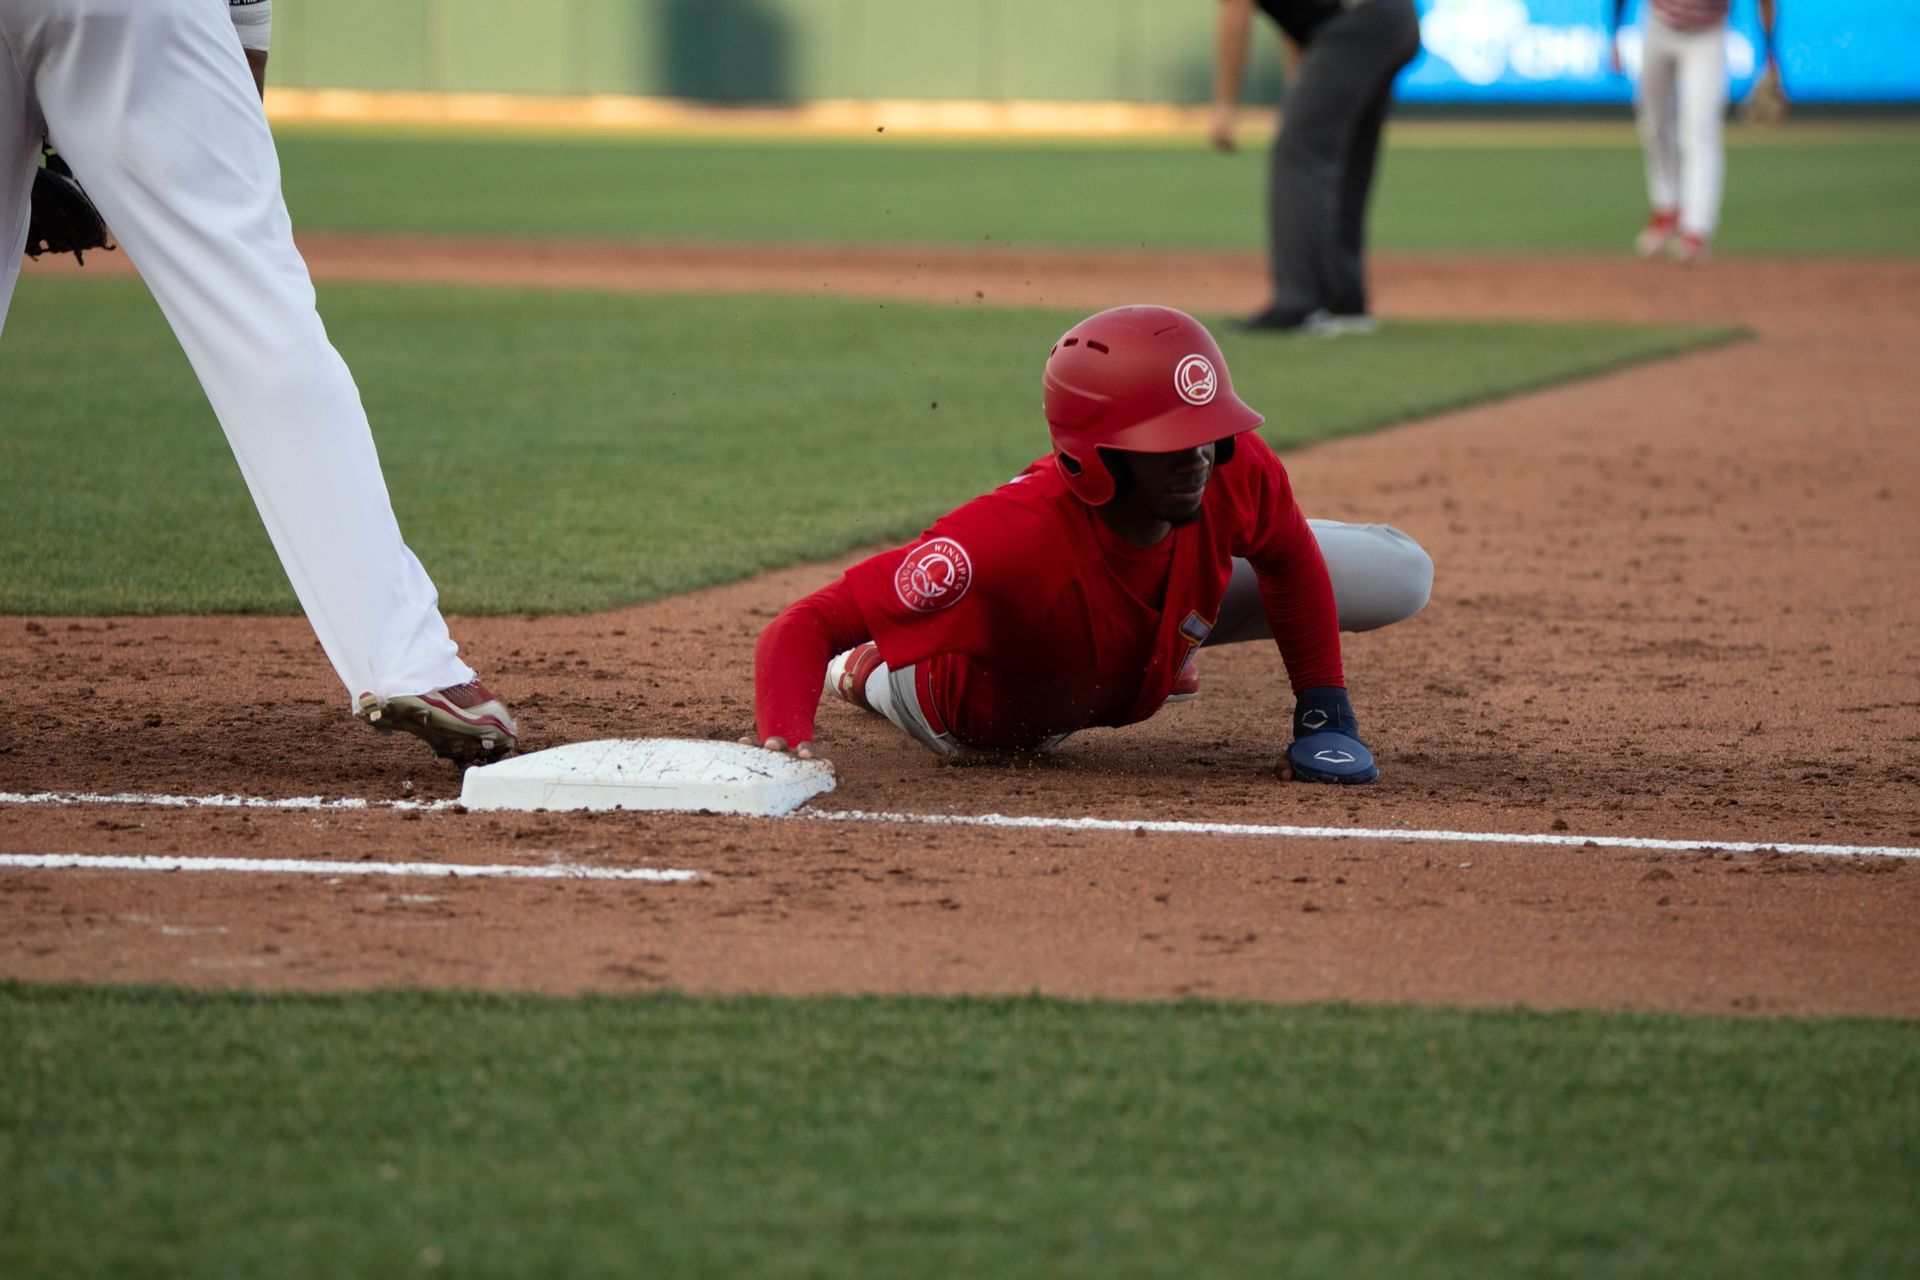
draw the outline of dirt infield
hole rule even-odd
[[[1434,604],[1412,623],[1348,641],[1348,677],[1387,777],[1375,788],[1338,792],[1272,782],[1286,705],[1277,654],[1252,646],[1206,653],[1201,698],[1130,730],[1087,733],[1038,766],[942,766],[844,706],[822,711],[822,741],[843,779],[830,808],[1915,846],[1920,834],[1920,382],[1908,366],[1920,332],[1920,262],[1726,260],[1701,271],[1598,260],[1413,258],[1377,264],[1380,311],[1389,316],[1658,319],[1745,323],[1753,340],[1288,456],[1311,514],[1393,522],[1422,538],[1439,567]],[[1920,1015],[1920,864],[1907,860],[828,823],[398,811],[188,811],[137,804],[0,804],[0,853],[221,855],[682,867],[706,873],[688,886],[0,870],[0,975],[330,988],[410,983],[557,990],[1040,992]],[[453,772],[355,725],[303,621],[259,618],[0,619],[0,666],[13,726],[0,750],[0,791],[447,799],[459,789]],[[1259,264],[1237,257],[617,248],[313,238],[305,245],[320,277],[657,288],[757,288],[1091,306],[1146,297],[1208,311],[1247,305]],[[750,725],[752,639],[779,607],[833,572],[813,565],[700,595],[586,618],[457,620],[464,648],[525,719],[528,747],[602,736],[735,736]]]

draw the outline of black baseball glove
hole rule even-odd
[[[71,253],[83,264],[85,250],[114,248],[106,224],[64,160],[50,149],[46,149],[44,166],[36,172],[31,197],[29,229],[25,252],[35,259],[43,253]]]

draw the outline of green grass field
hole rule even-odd
[[[588,137],[548,138],[283,128],[279,134],[287,194],[297,225],[309,230],[872,243],[1016,244],[1168,249],[1258,250],[1264,242],[1265,140],[1249,135],[1246,149],[1229,158],[1193,145],[923,143],[887,137],[830,141],[676,140]],[[1385,251],[1624,253],[1645,215],[1640,155],[1629,127],[1603,131],[1568,125],[1566,146],[1494,128],[1481,145],[1463,130],[1405,130],[1385,152],[1373,212],[1373,244]],[[1824,126],[1805,139],[1795,131],[1740,135],[1731,148],[1720,252],[1735,254],[1916,254],[1920,246],[1920,128]]]
[[[1920,1274],[1920,1028],[1908,1023],[1040,1001],[543,999],[414,994],[282,999],[0,984],[0,1277],[320,1275],[1221,1276],[1887,1276]],[[1076,315],[818,299],[324,286],[321,308],[368,401],[403,527],[455,611],[586,610],[660,595],[906,533],[1042,452],[1037,379],[1047,345]],[[303,230],[1257,249],[1263,155],[1216,157],[1192,147],[556,140],[282,130],[287,191]],[[209,408],[153,304],[135,281],[28,275],[0,341],[0,613],[278,610],[294,604]],[[1224,336],[1237,383],[1282,446],[1350,433],[1735,336],[1698,328],[1393,323],[1368,342],[1288,343]],[[1642,215],[1632,137],[1585,128],[1560,148],[1537,132],[1410,131],[1386,159],[1375,237],[1385,250],[1619,253]],[[1731,253],[1920,253],[1920,130],[1831,128],[1737,141],[1721,250]]]
[[[1037,383],[1048,346],[1078,312],[945,307],[801,297],[632,295],[334,285],[323,290],[322,313],[364,392],[403,529],[455,612],[579,611],[656,597],[914,532],[943,511],[1007,478],[1048,448]],[[0,612],[288,611],[296,606],[209,408],[159,312],[136,281],[41,278],[23,283],[0,355],[10,412],[0,432],[0,541],[19,550],[0,565]],[[1364,430],[1727,337],[1726,331],[1618,325],[1392,324],[1367,342],[1317,343],[1229,336],[1225,345],[1241,394],[1269,416],[1268,439],[1283,446]]]
[[[1920,1027],[1872,1021],[1804,1022],[1199,1004],[1080,1004],[1050,1001],[547,999],[420,995],[277,999],[0,985],[0,1272],[16,1279],[146,1275],[1003,1276],[1899,1276],[1920,1269]]]

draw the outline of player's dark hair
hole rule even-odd
[[[1216,469],[1231,461],[1234,455],[1237,436],[1228,436],[1216,442],[1213,464]]]
[[[1116,501],[1128,494],[1135,485],[1135,477],[1130,465],[1123,452],[1104,449],[1095,449],[1113,480],[1114,487],[1113,496],[1109,501]]]

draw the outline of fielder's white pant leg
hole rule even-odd
[[[12,58],[5,26],[0,24],[0,332],[4,329],[11,299],[19,275],[29,220],[31,187],[39,153],[39,120],[29,101],[25,77]]]
[[[1643,49],[1640,79],[1635,97],[1636,124],[1642,144],[1649,204],[1656,211],[1676,210],[1681,200],[1681,158],[1677,123],[1678,35],[1649,10],[1643,25]]]
[[[226,7],[208,0],[0,0],[34,47],[30,86],[53,137],[153,293],[190,360],[224,430],[292,586],[349,695],[415,693],[472,679],[445,627],[432,583],[400,536],[358,390],[316,315],[312,284],[292,238],[273,141]]]
[[[1325,559],[1334,594],[1339,628],[1343,631],[1371,630],[1410,618],[1424,608],[1432,593],[1433,561],[1415,539],[1394,527],[1382,524],[1359,524],[1317,519],[1308,521]],[[1207,641],[1208,646],[1272,638],[1255,571],[1249,562],[1236,557],[1220,616]]]
[[[1716,229],[1722,197],[1725,163],[1723,128],[1728,99],[1724,25],[1717,24],[1705,30],[1685,33],[1678,40],[1678,128],[1681,176],[1679,206],[1681,232],[1710,239]]]

